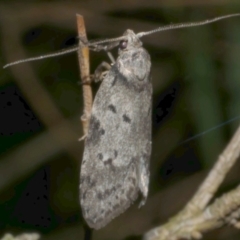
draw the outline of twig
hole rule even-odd
[[[207,205],[220,185],[223,181],[227,173],[237,160],[240,154],[240,126],[235,134],[219,158],[217,162],[209,174],[206,179],[190,202],[186,206],[185,208],[167,223],[150,231],[145,235],[144,239],[149,240],[158,240],[173,239],[192,238],[199,239],[202,235],[201,233],[221,226],[226,223],[230,223],[237,227],[239,226],[238,220],[240,205],[240,186],[219,198],[215,200],[215,202],[206,208]]]
[[[202,237],[202,233],[211,230],[218,228],[226,224],[230,224],[235,227],[239,228],[239,223],[238,221],[240,213],[239,209],[240,207],[240,185],[237,188],[229,192],[218,199],[215,200],[213,204],[212,204],[203,211],[200,212],[192,217],[188,219],[180,220],[178,217],[178,221],[171,221],[167,224],[162,226],[163,227],[158,228],[157,233],[155,230],[151,230],[145,237],[144,239],[153,240],[162,240],[169,239],[173,240],[182,239],[199,239]]]
[[[91,87],[89,83],[90,70],[89,69],[89,51],[88,47],[84,46],[80,40],[79,43],[79,49],[78,54],[81,79],[83,83],[83,93],[84,107],[83,114],[81,117],[81,119],[83,127],[83,135],[82,140],[86,136],[88,129],[89,121],[91,113],[92,103],[92,91]],[[87,38],[86,33],[84,21],[83,17],[81,15],[77,14],[77,21],[78,33],[79,39],[84,40],[82,41],[87,42]]]

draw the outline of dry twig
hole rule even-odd
[[[202,237],[202,233],[216,228],[228,223],[229,223],[237,227],[239,226],[238,217],[239,219],[240,199],[240,186],[217,199],[210,206],[206,207],[216,192],[218,188],[223,181],[226,175],[237,160],[240,154],[240,126],[234,136],[219,158],[215,165],[197,192],[192,199],[180,213],[179,213],[167,223],[159,227],[153,229],[146,234],[144,238],[146,240],[161,240],[168,239],[175,240],[185,238],[189,239],[193,238],[198,239]]]
[[[83,127],[83,137],[79,140],[83,140],[87,134],[92,105],[92,90],[90,84],[89,78],[90,74],[89,65],[89,51],[88,47],[83,45],[82,42],[82,41],[86,42],[87,42],[87,38],[86,33],[84,21],[83,17],[81,15],[77,14],[77,19],[78,33],[79,39],[83,40],[79,41],[79,49],[78,53],[79,63],[81,78],[83,85],[83,91],[84,107],[83,114],[81,117],[81,119]]]

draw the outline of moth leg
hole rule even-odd
[[[111,68],[111,65],[110,64],[106,62],[102,62],[96,69],[93,74],[90,75],[85,77],[80,83],[79,81],[79,85],[91,84],[93,81],[96,82],[102,81],[105,77],[107,73]]]
[[[103,80],[108,72],[111,68],[111,65],[110,64],[106,62],[102,62],[96,69],[93,76],[95,82],[98,82]]]
[[[105,61],[100,64],[95,71],[93,77],[94,75],[94,81],[97,82],[102,81],[105,77],[107,73],[111,68],[111,67],[115,62],[115,60],[111,52],[110,51],[106,51],[108,56],[111,61],[111,64],[110,64],[106,62]]]
[[[83,135],[80,139],[79,137],[78,141],[82,141],[85,140],[86,136],[87,138],[87,134]]]
[[[112,64],[116,63],[115,62],[115,60],[111,52],[107,51],[107,54],[109,58],[110,59]]]

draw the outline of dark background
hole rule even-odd
[[[102,230],[94,232],[94,239],[140,239],[140,235],[153,227],[165,222],[185,205],[200,184],[235,131],[239,120],[233,122],[185,143],[181,143],[193,136],[239,115],[240,85],[240,17],[200,27],[176,30],[158,33],[142,38],[145,47],[151,55],[154,93],[153,98],[153,149],[151,161],[151,177],[149,198],[145,206],[139,210],[136,204]],[[82,127],[79,119],[82,113],[82,90],[80,84],[77,54],[73,53],[60,57],[34,62],[21,64],[4,70],[0,68],[0,233],[1,237],[6,232],[17,234],[25,232],[38,232],[42,234],[43,239],[83,239],[82,217],[79,202],[79,171],[83,148],[83,143],[76,140],[82,136]],[[17,60],[49,53],[77,44],[76,12],[84,16],[89,39],[121,36],[126,29],[132,29],[136,32],[151,30],[159,26],[174,23],[197,21],[226,14],[240,12],[240,1],[220,0],[182,0],[174,1],[138,0],[39,1],[12,1],[1,0],[0,5],[0,65]],[[204,239],[239,239],[240,232],[231,227],[226,227],[204,235]],[[239,163],[228,176],[217,195],[234,188],[239,182]],[[90,53],[92,73],[101,61],[109,61],[105,53]],[[97,90],[99,84],[94,84],[93,89]]]

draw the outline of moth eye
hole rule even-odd
[[[128,41],[126,40],[124,40],[120,42],[119,46],[120,50],[121,48],[122,50],[126,48],[128,44]]]

